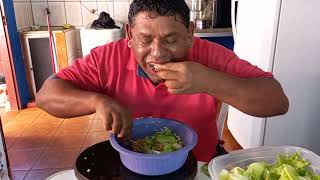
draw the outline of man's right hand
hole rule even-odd
[[[92,114],[95,113],[100,116],[103,120],[106,130],[110,130],[120,138],[129,137],[131,131],[132,125],[132,119],[131,115],[129,111],[114,100],[106,95],[94,92],[81,89],[70,81],[64,80],[57,77],[53,75],[48,79],[45,82],[37,94],[35,99],[37,106],[44,110],[50,114],[56,117],[63,118],[69,118]]]
[[[105,96],[102,95],[97,98],[95,104],[95,109],[96,113],[103,121],[106,130],[110,130],[113,132],[112,133],[116,134],[118,138],[124,138],[129,136],[131,131],[132,125],[132,117],[130,112],[114,100],[109,97]]]

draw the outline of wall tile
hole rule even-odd
[[[33,24],[32,12],[31,7],[31,3],[29,2],[24,2],[20,1],[18,2],[14,2],[14,8],[16,20],[16,22],[18,30],[19,30],[31,27]]]
[[[81,0],[81,2],[97,2],[98,0],[85,0]],[[98,1],[107,1],[105,0],[100,0]]]
[[[24,27],[23,16],[22,12],[23,14],[22,7],[22,3],[18,2],[14,2],[14,8],[16,21],[17,29],[23,29]]]
[[[98,14],[99,14],[104,11],[107,12],[114,20],[114,6],[113,8],[114,3],[113,2],[99,1],[97,2],[98,8]]]
[[[30,2],[29,2],[25,4],[25,7],[27,12],[26,16],[28,17],[28,23],[29,21],[28,27],[32,27],[34,24],[33,16],[32,7]]]
[[[47,4],[47,0],[29,0],[32,2],[46,2]]]
[[[86,26],[89,24],[91,24],[94,20],[98,18],[98,14],[96,13],[97,14],[92,14],[89,10],[95,9],[96,11],[97,9],[97,3],[95,2],[82,2],[81,6],[82,12],[83,25]]]
[[[81,6],[80,2],[65,2],[66,14],[66,22],[74,26],[82,25],[81,7]]]
[[[69,31],[65,33],[66,42],[67,50],[68,59],[73,56],[76,56],[76,38],[75,36],[76,32],[74,29],[73,31]]]
[[[54,26],[61,26],[66,23],[65,9],[64,2],[48,2],[50,11],[51,13],[51,25]]]
[[[32,2],[31,5],[32,3],[32,7],[34,23],[36,25],[45,26],[47,25],[46,14],[46,8],[48,7],[47,2]]]
[[[129,3],[127,2],[114,2],[114,12],[115,20],[123,23],[127,23],[128,21],[128,17],[127,19],[129,8]]]

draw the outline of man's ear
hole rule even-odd
[[[190,46],[190,48],[193,44],[193,39],[195,27],[194,23],[191,21],[190,20],[188,31],[188,37],[190,44],[189,42]]]
[[[131,45],[132,41],[131,43],[132,39],[132,29],[130,25],[128,24],[126,24],[125,27],[126,33],[128,40],[128,47],[131,48],[132,47],[132,43]]]

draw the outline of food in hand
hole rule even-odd
[[[161,67],[161,65],[159,64],[153,63],[149,63],[150,68],[155,71],[160,71]]]

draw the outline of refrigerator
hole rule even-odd
[[[304,147],[320,155],[320,54],[320,0],[232,0],[232,26],[235,43],[234,51],[240,58],[244,59],[266,71],[272,72],[274,76],[281,84],[290,101],[290,105],[288,113],[284,115],[264,118],[260,118],[247,115],[232,107],[229,108],[228,115],[228,127],[234,137],[243,148],[249,148],[268,145],[291,145]]]

